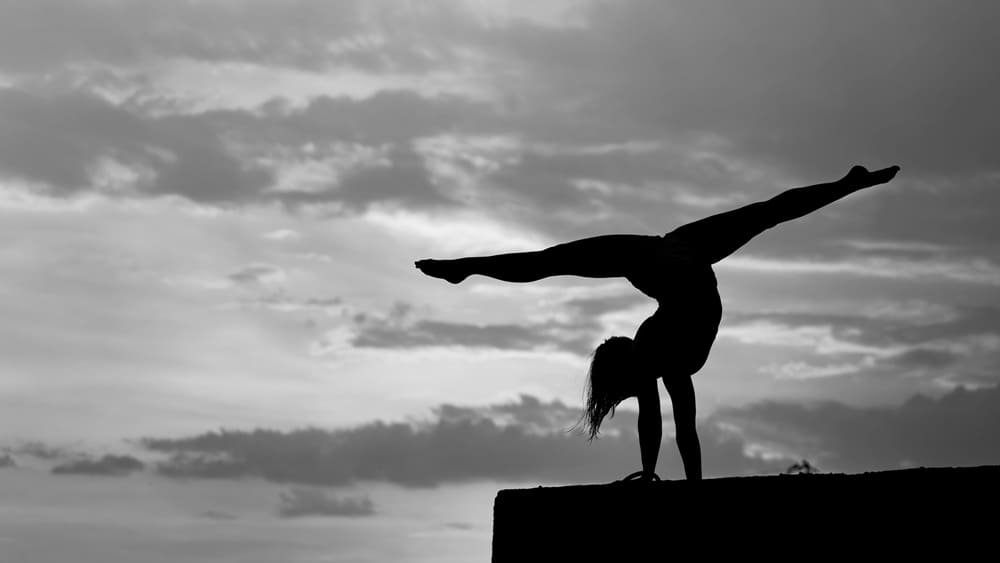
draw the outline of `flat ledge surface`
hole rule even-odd
[[[622,482],[604,484],[500,490],[494,502],[493,562],[564,561],[618,560],[627,555],[653,561],[709,555],[749,555],[748,546],[765,545],[787,549],[804,549],[812,555],[818,550],[852,556],[879,553],[901,556],[927,555],[927,549],[943,549],[946,554],[977,553],[995,558],[996,512],[1000,505],[1000,467],[922,468],[855,474],[807,474],[721,478],[702,481]]]

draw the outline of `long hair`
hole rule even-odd
[[[594,350],[587,379],[585,409],[581,418],[591,441],[597,436],[603,419],[608,415],[614,416],[615,409],[623,397],[622,390],[625,374],[629,371],[633,356],[633,339],[623,336],[615,336],[607,339]]]

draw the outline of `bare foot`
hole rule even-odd
[[[464,280],[469,275],[458,270],[456,260],[437,260],[428,259],[415,262],[415,266],[425,274],[432,277],[443,279],[453,284],[457,284]]]
[[[869,176],[874,185],[887,183],[893,179],[900,170],[900,166],[893,166],[871,172]]]
[[[892,180],[900,170],[900,166],[894,166],[870,172],[864,166],[854,165],[842,181],[854,184],[868,187],[886,183]]]

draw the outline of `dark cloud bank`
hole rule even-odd
[[[383,481],[408,486],[433,486],[445,483],[487,479],[508,481],[577,482],[612,480],[635,470],[639,463],[634,412],[620,411],[607,426],[607,432],[591,445],[579,431],[569,432],[580,412],[557,401],[546,403],[524,395],[518,402],[481,408],[441,405],[430,421],[409,423],[376,422],[349,429],[336,430],[308,429],[285,432],[268,430],[211,432],[184,439],[143,439],[145,447],[172,456],[156,468],[166,476],[222,478],[261,477],[272,481],[313,485],[346,486],[358,481]],[[744,456],[741,442],[708,427],[702,432],[706,461],[713,467],[725,467],[728,472],[746,473],[775,471],[780,467]],[[675,452],[664,447],[660,469],[666,474],[678,474],[681,466]]]
[[[145,469],[146,465],[143,461],[133,456],[127,455],[106,454],[101,456],[95,456],[82,450],[77,446],[66,446],[46,444],[38,441],[27,441],[14,445],[0,447],[0,467],[19,467],[26,458],[37,460],[51,464],[51,473],[57,475],[82,475],[125,476]]]
[[[74,193],[90,184],[90,167],[103,156],[151,169],[156,175],[147,193],[180,195],[197,201],[221,204],[274,199],[335,201],[353,210],[383,200],[414,206],[459,205],[436,186],[411,142],[435,134],[524,134],[525,140],[573,147],[633,140],[718,138],[711,161],[639,151],[592,154],[524,149],[517,163],[494,174],[486,184],[518,194],[550,224],[552,210],[619,207],[658,226],[664,208],[644,201],[581,193],[571,181],[593,179],[634,186],[672,180],[711,195],[720,185],[743,192],[752,182],[736,169],[748,162],[811,180],[830,179],[855,162],[902,165],[908,177],[940,180],[953,213],[941,214],[942,194],[909,194],[887,199],[880,219],[862,225],[890,236],[922,236],[905,225],[940,225],[940,232],[992,232],[992,216],[978,202],[994,198],[996,159],[998,128],[992,101],[1000,89],[991,55],[1000,44],[992,25],[999,9],[991,2],[967,2],[957,7],[923,0],[889,0],[861,10],[813,0],[791,3],[638,0],[581,5],[585,26],[559,30],[516,19],[503,25],[487,24],[449,3],[422,3],[420,11],[368,3],[300,0],[276,7],[261,3],[197,2],[152,7],[137,2],[4,1],[0,26],[0,70],[39,76],[72,65],[142,65],[150,61],[254,62],[277,67],[318,69],[341,64],[374,72],[453,70],[458,52],[480,52],[497,69],[514,68],[503,91],[513,101],[507,109],[454,96],[423,96],[411,91],[383,92],[364,100],[318,97],[293,112],[278,99],[254,111],[207,111],[195,116],[149,114],[141,99],[116,105],[86,92],[103,86],[86,81],[57,96],[25,84],[0,91],[0,167],[5,173],[49,184],[56,193]],[[326,139],[389,147],[389,165],[355,171],[325,193],[267,194],[274,172],[231,150],[222,138],[237,139],[262,151]],[[332,44],[374,30],[386,39],[360,49],[327,49]],[[635,220],[615,226],[637,229]]]
[[[858,346],[897,352],[883,357],[870,356],[872,363],[865,368],[870,376],[901,378],[945,377],[951,384],[965,384],[976,387],[996,384],[998,380],[996,348],[988,344],[1000,336],[1000,309],[986,305],[979,306],[963,305],[948,308],[947,317],[925,319],[916,318],[904,319],[871,315],[795,312],[782,312],[726,311],[726,322],[733,326],[760,321],[776,324],[791,330],[804,328],[829,329],[833,337],[840,341]]]
[[[49,461],[55,461],[68,458],[74,455],[75,450],[69,447],[61,446],[55,446],[37,441],[26,441],[14,446],[6,446],[0,450],[8,454],[19,456],[29,456],[37,459]]]
[[[608,424],[602,437],[590,444],[579,431],[567,431],[578,419],[579,411],[558,401],[546,402],[524,395],[516,402],[483,407],[439,406],[429,421],[404,423],[375,422],[349,429],[327,430],[313,428],[286,432],[259,429],[252,431],[224,430],[183,438],[146,438],[141,442],[151,450],[170,455],[155,467],[160,474],[177,478],[230,478],[257,477],[276,482],[318,486],[346,486],[365,480],[420,487],[475,480],[560,483],[607,482],[621,477],[639,467],[635,412],[622,410]],[[777,473],[804,455],[828,472],[890,469],[914,465],[940,466],[1000,463],[1000,386],[978,390],[957,389],[938,399],[916,396],[899,407],[858,408],[832,402],[810,405],[770,402],[719,411],[700,426],[706,473],[712,476]],[[662,445],[659,471],[664,477],[677,478],[684,474],[675,448],[668,436]],[[760,456],[751,451],[781,451],[784,455]],[[342,503],[330,502],[330,510],[344,509]]]
[[[140,460],[130,455],[117,455],[107,454],[98,459],[80,459],[57,465],[51,469],[53,474],[72,474],[93,475],[124,476],[136,471],[144,470],[145,464]]]
[[[806,405],[785,403],[763,403],[740,409],[727,409],[716,415],[717,420],[730,422],[743,429],[748,441],[785,445],[811,457],[822,467],[852,472],[913,466],[964,466],[1000,463],[1000,386],[973,391],[960,387],[937,400],[918,395],[896,408],[879,408],[859,409],[833,402]]]

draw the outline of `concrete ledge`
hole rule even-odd
[[[1000,509],[1000,467],[987,466],[966,468],[923,468],[851,475],[839,474],[786,475],[713,479],[700,482],[672,481],[501,490],[494,503],[493,563],[534,561],[683,561],[720,556],[813,558],[821,555],[910,557],[944,551],[951,560],[962,555],[995,558],[1000,532],[996,514]]]

